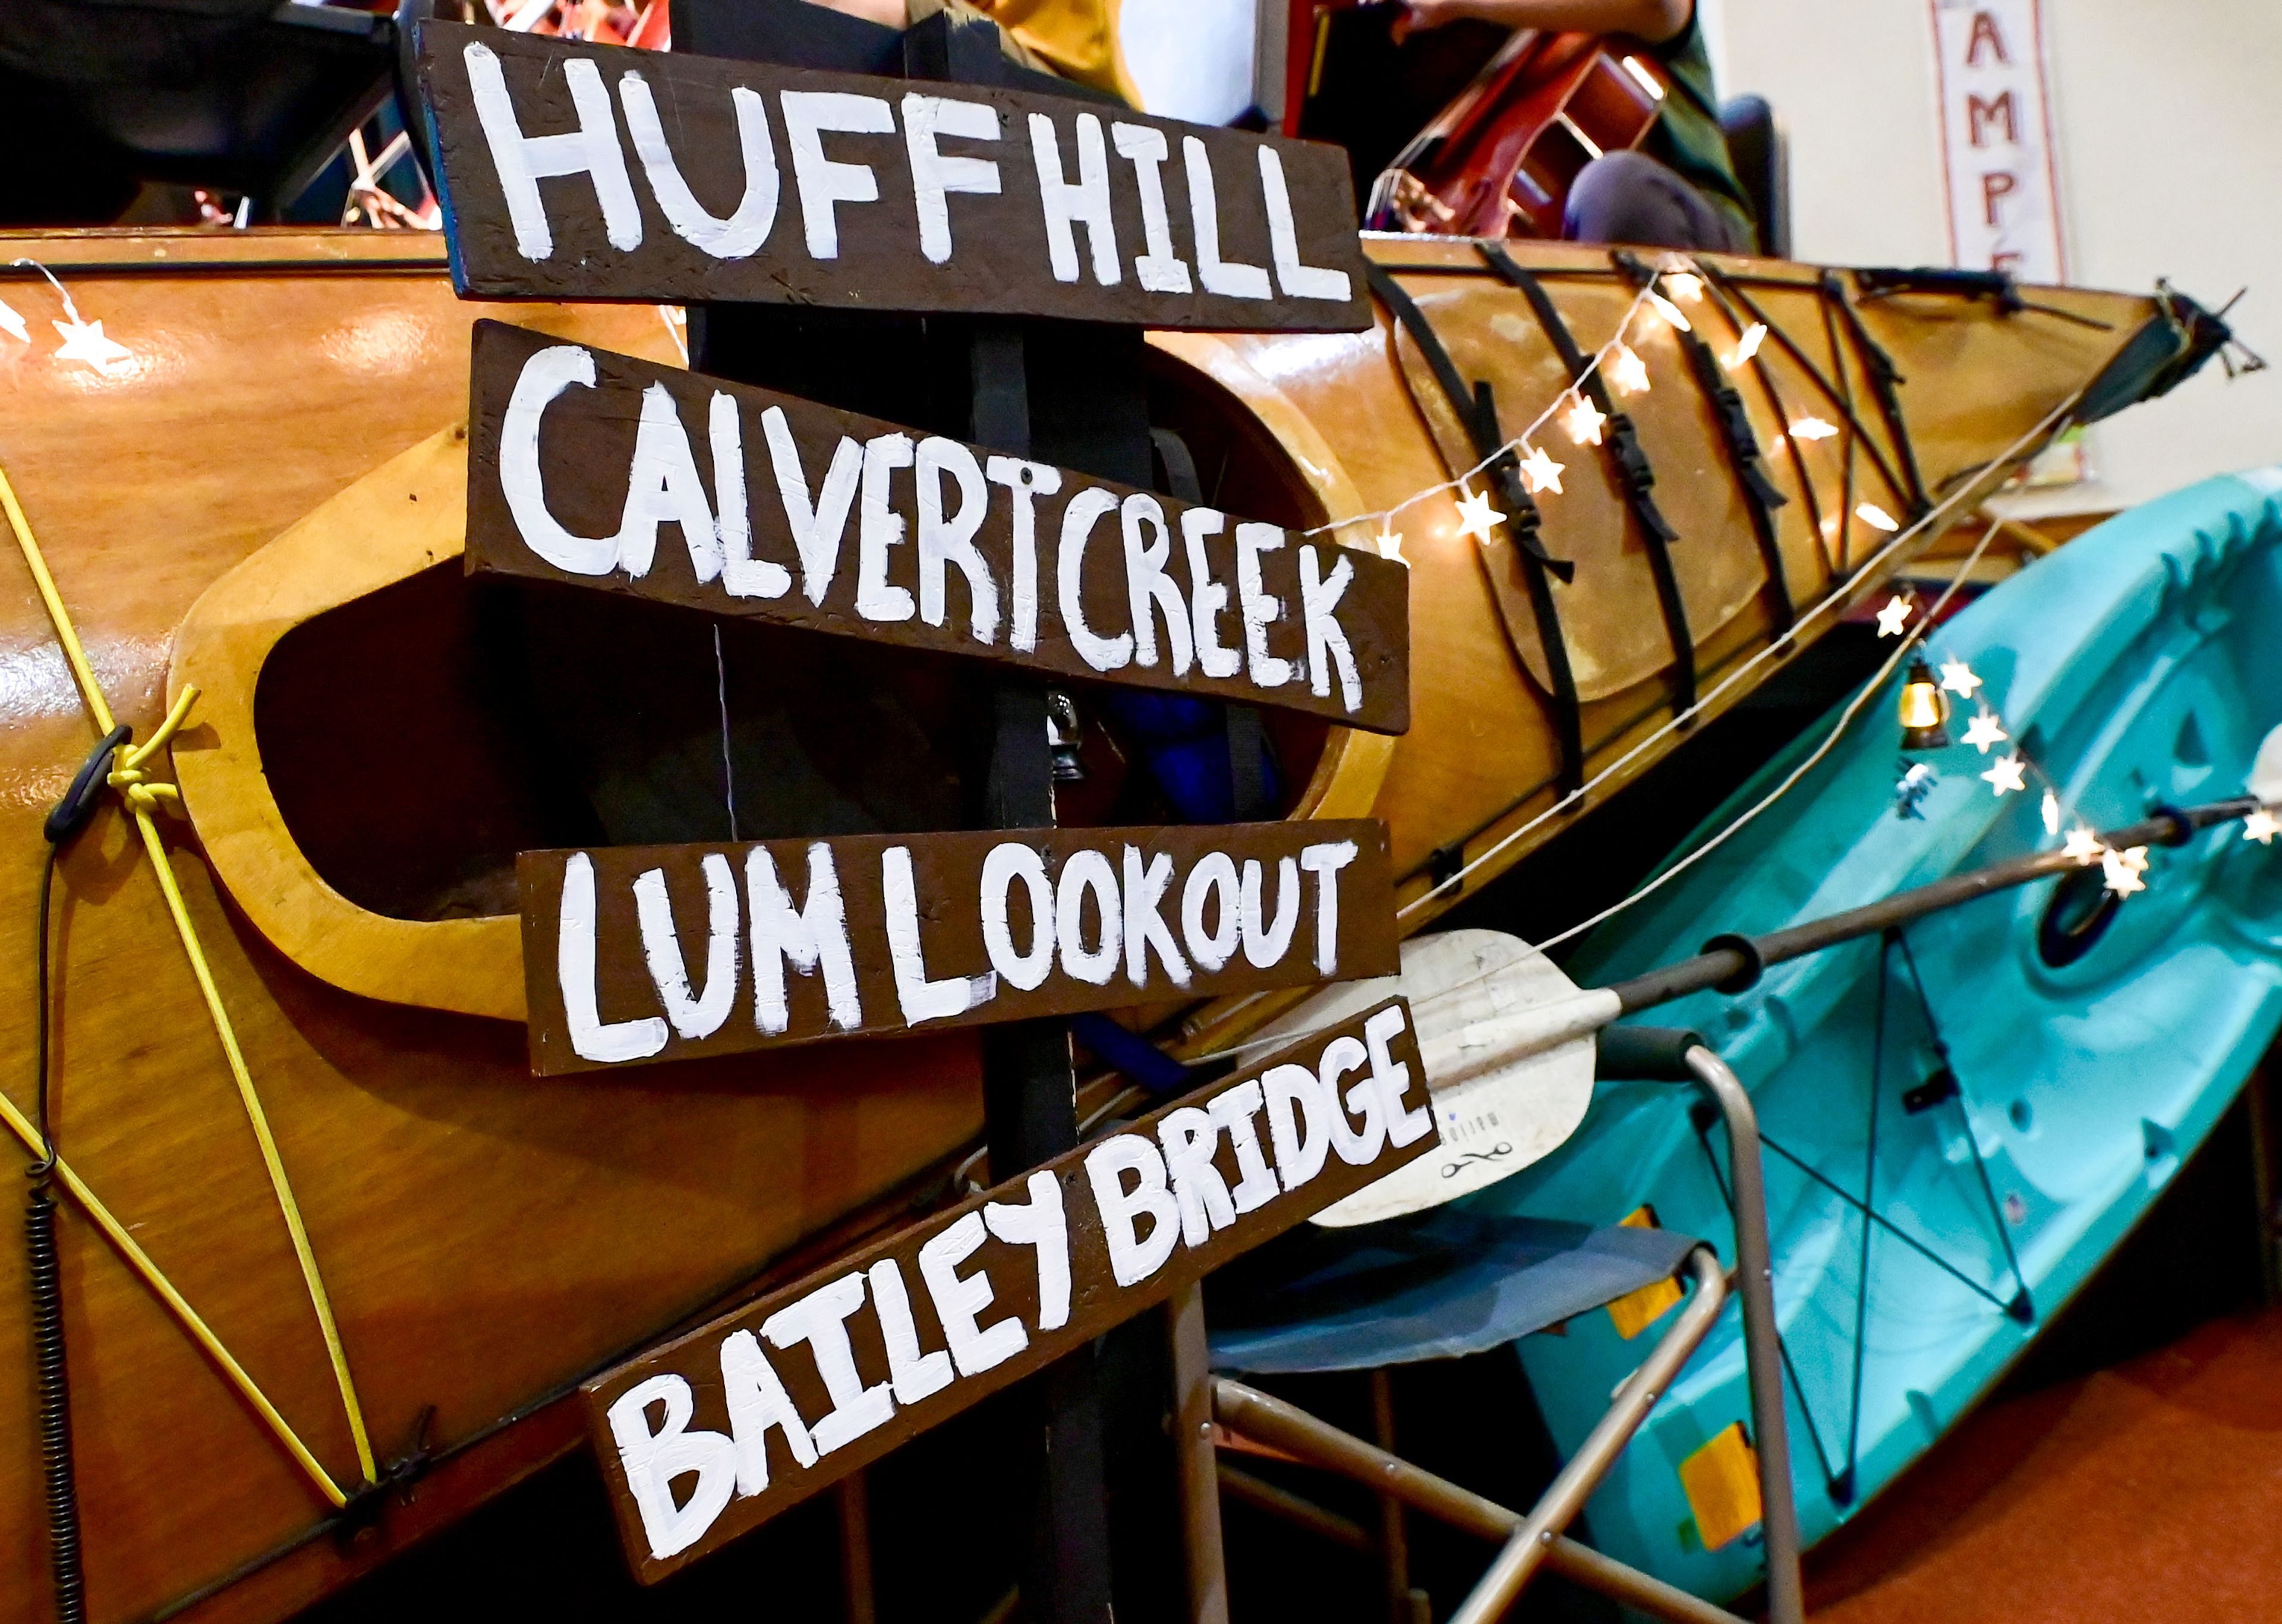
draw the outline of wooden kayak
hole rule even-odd
[[[55,1137],[74,1177],[62,1245],[91,1618],[278,1619],[479,1503],[573,1442],[569,1387],[678,1323],[818,1260],[943,1192],[981,1128],[972,1035],[837,1045],[539,1084],[527,1072],[508,864],[558,824],[564,765],[487,679],[492,620],[459,568],[468,327],[485,313],[657,361],[677,356],[677,330],[652,307],[473,308],[453,299],[439,241],[387,234],[185,231],[17,236],[1,256],[43,261],[129,357],[103,372],[0,337],[0,459],[112,705],[145,739],[189,685],[201,693],[154,775],[182,792],[157,818],[324,1285],[381,1489],[353,1498],[362,1538],[328,1538],[368,1472],[260,1144],[134,827],[112,803],[60,865],[54,939]],[[1671,528],[1669,602],[1614,460],[1548,416],[1570,375],[1530,292],[1462,241],[1372,238],[1369,249],[1413,315],[1355,336],[1156,338],[1152,416],[1185,439],[1215,501],[1261,518],[1339,527],[1354,546],[1393,536],[1412,571],[1413,728],[1400,740],[1270,722],[1289,816],[1386,819],[1411,929],[1549,836],[1564,784],[1590,783],[1563,820],[1595,806],[1661,754],[1683,687],[1673,626],[1683,621],[1700,716],[1716,715],[1774,665],[1761,651],[1807,641],[2064,424],[2169,386],[2220,333],[2185,303],[2039,288],[2023,307],[1983,291],[1736,260],[1694,289],[1664,280],[1717,368],[1699,380],[1672,323],[1595,248],[1512,247],[1586,354],[1623,330],[1650,387],[1620,393]],[[97,736],[27,570],[1,603],[0,838],[16,853],[0,892],[24,948],[0,967],[11,1053],[33,1053],[33,918],[44,817]],[[855,682],[829,647],[787,671],[846,736],[780,741],[865,816],[913,818],[932,805],[926,672]],[[6,1620],[44,1618],[44,1544],[23,1256],[0,1251],[0,1506]],[[1461,533],[1461,493],[1514,514],[1513,480],[1480,455],[1483,442],[1528,441],[1563,468],[1537,501],[1541,562],[1525,558],[1511,524]],[[1759,532],[1716,386],[1726,377],[1778,504]],[[1167,1040],[1208,1046],[1269,1010],[1153,1011]],[[1442,376],[1489,387],[1495,423],[1460,417]],[[27,276],[4,291],[43,336],[52,295]],[[689,641],[679,621],[628,629],[626,652]],[[136,1248],[180,1295],[173,1308],[121,1259]],[[19,1116],[32,1108],[29,1059],[1,1085]]]

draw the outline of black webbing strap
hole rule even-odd
[[[1550,680],[1559,757],[1556,787],[1564,794],[1582,787],[1584,769],[1580,703],[1548,575],[1567,582],[1573,578],[1574,563],[1550,556],[1539,535],[1542,515],[1519,479],[1516,460],[1500,433],[1492,385],[1479,380],[1470,390],[1424,313],[1384,268],[1367,261],[1367,278],[1374,293],[1410,335],[1467,434],[1502,503],[1506,526],[1514,541]]]
[[[1676,713],[1691,710],[1696,701],[1695,649],[1684,604],[1668,549],[1680,537],[1653,501],[1654,472],[1629,416],[1616,409],[1603,383],[1575,342],[1557,308],[1538,279],[1516,261],[1500,245],[1486,242],[1478,245],[1484,260],[1506,283],[1522,291],[1575,385],[1604,417],[1602,445],[1627,504],[1641,527],[1665,625],[1673,652],[1673,706]]]
[[[1861,361],[1901,466],[1908,496],[1913,506],[1913,518],[1923,516],[1930,508],[1896,388],[1904,380],[1889,354],[1869,335],[1836,272],[1823,270],[1820,284],[1824,299],[1838,311]]]
[[[1692,330],[1678,330],[1675,334],[1698,385],[1711,404],[1762,556],[1771,615],[1778,631],[1789,629],[1797,618],[1774,523],[1774,509],[1787,505],[1789,499],[1770,481],[1761,462],[1762,455],[1740,392],[1730,384],[1711,346]],[[1618,255],[1623,273],[1639,288],[1651,274],[1634,256],[1621,253]]]

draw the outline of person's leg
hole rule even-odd
[[[1641,152],[1628,151],[1609,153],[1587,164],[1573,183],[1564,208],[1564,236],[1570,240],[1655,246],[1680,250],[1727,251],[1734,245],[1727,219],[1684,179],[1659,161]]]

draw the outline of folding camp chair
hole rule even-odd
[[[1399,1565],[1402,1505],[1502,1544],[1497,1557],[1452,1618],[1454,1624],[1493,1624],[1541,1566],[1644,1612],[1685,1624],[1738,1624],[1735,1615],[1565,1537],[1565,1531],[1723,1310],[1729,1285],[1709,1245],[1659,1229],[1605,1229],[1440,1208],[1358,1231],[1316,1232],[1260,1265],[1277,1273],[1259,1285],[1223,1271],[1219,1286],[1251,1287],[1244,1317],[1224,1314],[1207,1343],[1202,1298],[1192,1292],[1176,1302],[1172,1323],[1192,1624],[1224,1624],[1228,1613],[1222,1574],[1214,1421],[1234,1434],[1371,1487],[1386,1511],[1381,1554]],[[1486,1350],[1676,1277],[1695,1286],[1679,1317],[1613,1396],[1611,1407],[1526,1515],[1504,1508],[1230,1377],[1212,1375],[1213,1368],[1254,1372],[1367,1369]],[[1735,1289],[1742,1297],[1772,1624],[1799,1624],[1804,1618],[1756,1121],[1741,1082],[1696,1033],[1612,1027],[1600,1036],[1598,1074],[1604,1078],[1695,1082],[1712,1094],[1727,1125],[1737,1218]],[[1354,1526],[1281,1491],[1266,1493],[1238,1472],[1240,1493],[1335,1535]]]

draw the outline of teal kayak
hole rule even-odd
[[[1766,1138],[1775,1291],[1788,1360],[1791,1464],[1807,1542],[1843,1524],[1979,1400],[2129,1232],[2220,1117],[2282,1022],[2282,842],[2261,844],[2237,822],[2146,853],[2143,891],[2118,897],[2100,863],[1769,970],[1748,992],[1700,994],[1640,1017],[1704,1033],[1751,1090]],[[2125,826],[2154,809],[2241,794],[2259,746],[2282,707],[2282,469],[2209,480],[2109,521],[1995,588],[1932,634],[1929,657],[1982,679],[1971,699],[1954,698],[1948,747],[1901,756],[1893,691],[1877,695],[1822,764],[1734,838],[1587,939],[1567,967],[1581,985],[1606,984],[1691,953],[1715,933],[1765,934],[2061,842],[2070,829]],[[1731,1309],[1589,1505],[1589,1535],[1609,1553],[1707,1597],[1731,1597],[1761,1578],[1740,1325]],[[1486,1210],[1596,1223],[1647,1222],[1712,1239],[1732,1259],[1722,1138],[1684,1089],[1604,1082],[1568,1146],[1471,1201]],[[1575,1449],[1649,1344],[1670,1303],[1651,1295],[1517,1344],[1556,1444]],[[1826,720],[1761,772],[1674,855],[1683,855],[1765,795],[1826,735]],[[2014,750],[2042,772],[2002,796],[1983,774]],[[2009,738],[1983,751],[1960,735],[1984,702]]]

